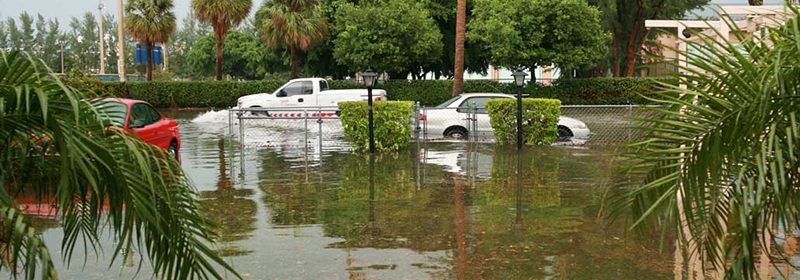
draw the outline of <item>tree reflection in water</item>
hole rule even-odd
[[[221,246],[218,250],[222,256],[239,256],[251,253],[251,250],[242,249],[236,246],[232,245],[232,242],[248,239],[253,231],[255,230],[256,212],[257,207],[255,202],[249,198],[254,194],[253,189],[236,189],[233,185],[232,181],[229,176],[227,169],[224,138],[219,138],[218,143],[219,153],[218,151],[219,171],[216,184],[216,190],[212,191],[201,192],[201,198],[200,205],[205,217],[218,226],[219,241]]]
[[[370,278],[381,273],[381,269],[412,269],[425,271],[433,277],[467,279],[535,279],[553,277],[584,279],[650,279],[671,277],[670,254],[659,253],[653,245],[625,239],[622,227],[606,227],[596,220],[600,193],[606,190],[597,187],[607,181],[608,155],[552,147],[530,148],[518,155],[514,149],[461,146],[458,165],[471,162],[462,168],[448,168],[415,162],[419,157],[406,154],[380,155],[373,159],[360,155],[333,153],[308,171],[324,179],[305,183],[305,169],[287,167],[291,161],[274,152],[264,152],[262,180],[263,198],[273,226],[320,225],[325,236],[341,240],[327,244],[327,249],[342,249],[348,257],[342,262],[351,278]],[[397,261],[410,252],[425,254],[425,263],[404,264]],[[365,253],[361,249],[399,254],[393,261]],[[443,252],[442,257],[431,257],[430,252]],[[444,170],[462,170],[458,175]]]

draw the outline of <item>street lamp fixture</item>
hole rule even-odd
[[[524,86],[525,82],[526,73],[520,69],[517,69],[512,75],[514,79],[515,84],[517,87],[517,149],[520,150],[522,149],[523,140],[522,131],[522,90]]]
[[[371,69],[369,69],[359,75],[363,78],[363,84],[367,87],[368,95],[368,120],[369,142],[369,149],[371,154],[375,153],[374,125],[373,120],[373,99],[372,90],[379,74]]]

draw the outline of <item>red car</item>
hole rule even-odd
[[[179,152],[181,143],[179,131],[179,126],[174,120],[165,117],[152,107],[149,103],[139,100],[129,99],[107,98],[96,104],[97,108],[108,116],[113,124],[126,130],[136,135],[144,141],[151,144],[166,150],[173,157],[180,160]]]

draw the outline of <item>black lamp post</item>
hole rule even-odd
[[[360,74],[363,79],[363,84],[367,87],[368,95],[368,115],[369,147],[370,153],[373,154],[375,153],[374,124],[373,123],[373,101],[372,90],[377,79],[378,73],[377,73],[371,69],[369,69],[364,72]]]
[[[517,149],[520,150],[522,149],[523,138],[522,133],[522,90],[525,83],[525,77],[528,75],[520,69],[519,69],[512,74],[515,83],[517,87]]]

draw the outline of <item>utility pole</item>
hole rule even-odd
[[[99,0],[98,8],[99,20],[99,31],[100,37],[99,35],[100,58],[100,74],[105,74],[105,37],[103,23],[104,22],[103,15],[103,9],[104,7],[103,0]]]
[[[118,0],[118,39],[117,37],[118,45],[118,69],[119,79],[122,83],[126,81],[125,62],[125,44],[124,23],[123,4],[123,0]]]
[[[64,42],[62,38],[59,43],[60,47],[61,61],[61,73],[62,75],[65,74],[64,56],[64,46],[63,48]]]

